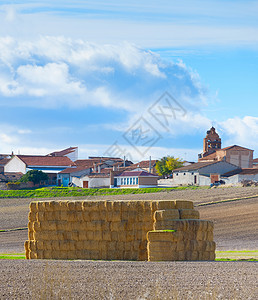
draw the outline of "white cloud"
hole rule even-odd
[[[221,128],[226,138],[224,142],[224,144],[228,145],[232,145],[237,144],[241,146],[250,148],[256,150],[258,150],[258,117],[248,116],[241,118],[238,117],[232,118],[220,123]]]
[[[186,104],[191,109],[196,109],[199,104],[203,104],[206,94],[197,75],[190,70],[181,62],[164,62],[157,54],[142,49],[126,42],[121,44],[113,45],[99,45],[79,40],[73,40],[60,37],[44,37],[34,40],[20,41],[8,37],[0,39],[0,95],[3,95],[0,105],[9,105],[4,97],[12,98],[12,102],[18,106],[61,107],[59,106],[80,107],[90,105],[125,109],[129,111],[139,111],[154,101],[164,92],[168,90],[180,101]]]

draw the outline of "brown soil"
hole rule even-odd
[[[0,268],[1,283],[0,288],[0,299],[7,299],[127,299],[247,299],[258,299],[258,287],[257,283],[258,273],[257,263],[239,262],[161,262],[157,263],[143,262],[115,262],[67,261],[48,261],[36,260],[24,261],[1,261]]]

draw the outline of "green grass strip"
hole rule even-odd
[[[29,228],[25,227],[24,228],[20,228],[6,229],[1,229],[0,232],[8,232],[17,231],[26,230]]]
[[[206,189],[210,187],[186,186],[180,186],[182,187],[164,188],[115,188],[93,189],[86,189],[75,187],[65,187],[67,188],[59,187],[48,187],[31,190],[0,190],[0,198],[63,198],[76,197],[99,196],[117,195],[136,194],[154,193],[161,192],[167,192],[175,190],[187,190]]]
[[[25,254],[23,253],[0,253],[0,259],[5,259],[9,260],[18,259],[25,259]]]

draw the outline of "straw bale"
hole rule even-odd
[[[102,251],[105,252],[106,252],[108,248],[107,244],[108,246],[108,242],[103,240],[104,241],[99,241],[98,245],[98,249],[102,252]]]
[[[99,212],[100,216],[100,220],[107,221],[107,211],[105,210],[100,210]]]
[[[34,240],[34,232],[30,231],[28,231],[28,239],[30,240]]]
[[[118,252],[123,252],[125,249],[125,242],[123,242],[119,240],[118,242],[117,240],[116,247]]]
[[[140,250],[146,250],[147,248],[147,240],[143,240],[145,241],[140,241],[140,242],[139,246]]]
[[[174,200],[174,203],[175,207],[173,208],[182,209],[194,209],[194,206],[192,201],[178,200]]]
[[[52,241],[51,242],[51,249],[56,251],[60,250],[60,241],[56,240]],[[40,249],[42,248],[37,247]],[[44,241],[43,245],[45,243]]]
[[[114,201],[113,204],[113,211],[116,211],[121,212],[121,205],[122,207],[121,203],[123,202],[119,201]]]
[[[169,200],[159,200],[157,204],[157,210],[166,210],[178,208],[175,205],[175,201]]]
[[[56,231],[57,230],[57,226],[58,222],[54,221],[49,221],[47,222],[46,223],[47,227],[48,225],[48,230],[52,231]]]
[[[118,241],[125,242],[126,242],[126,236],[125,232],[121,231],[119,231],[118,234]]]
[[[36,217],[37,221],[44,221],[45,219],[45,213],[41,211],[36,213]]]
[[[149,222],[144,222],[143,225],[143,231],[147,231],[146,232],[153,230],[153,222],[151,221]]]
[[[207,221],[207,231],[212,231],[213,232],[214,227],[214,223],[211,221]]]
[[[75,249],[76,250],[83,250],[84,248],[84,241],[78,241],[74,243]],[[70,248],[70,250],[74,250],[72,249]]]
[[[131,244],[132,244],[132,248],[133,250],[138,252],[140,249],[140,241],[138,241],[134,240]]]
[[[126,242],[131,242],[135,240],[135,235],[134,231],[127,231],[126,234]]]
[[[69,258],[71,259],[75,258],[73,257],[70,258],[69,255],[69,251],[65,251],[67,250],[63,251],[59,251],[59,259],[65,260]]]
[[[44,204],[44,202],[40,201],[36,202],[37,204],[36,203],[37,208],[37,212],[41,212],[45,211]]]
[[[128,213],[128,221],[130,222],[134,222],[134,224],[137,220],[137,211],[135,210],[130,210]]]
[[[76,220],[76,216],[75,211],[69,211],[71,210],[67,211],[67,221],[71,222],[75,222]]]
[[[145,239],[146,235],[142,230],[137,230],[135,233],[135,238],[136,240],[140,240]]]
[[[145,250],[140,250],[138,251],[138,255],[137,260],[140,261],[147,261],[148,259],[147,249],[143,249]]]
[[[94,231],[94,240],[99,241],[103,240],[102,239],[102,232],[100,231]]]
[[[111,222],[110,225],[110,230],[113,231],[124,231],[125,229],[125,223],[123,222],[124,223],[120,222]]]
[[[37,202],[35,201],[33,201],[31,202],[29,208],[30,206],[30,212],[32,212],[36,213],[38,210],[37,206]]]
[[[180,251],[176,253],[178,253],[178,260],[180,261],[184,261],[186,258],[186,254],[185,256],[186,252],[184,251]]]
[[[107,211],[106,212],[106,220],[110,222],[113,221],[113,211],[109,210]]]
[[[110,201],[109,199],[109,201],[105,201],[105,205],[106,211],[113,211],[113,207],[114,201]]]
[[[33,222],[29,221],[28,224],[28,229],[29,231],[33,231]]]
[[[118,233],[114,231],[109,232],[111,233],[111,240],[114,241],[118,241]]]
[[[96,211],[100,210],[99,209],[98,205],[98,201],[94,201],[86,200],[88,201],[84,201],[82,202],[82,206],[83,210]]]
[[[117,249],[117,242],[116,241],[112,241],[108,243],[107,244],[107,250],[110,251],[116,251]]]
[[[124,260],[132,260],[133,258],[132,252],[130,251],[125,251],[124,250],[123,255]]]
[[[71,234],[71,239],[74,241],[79,241],[79,232],[77,231],[72,231]]]
[[[25,251],[29,251],[30,247],[29,249],[29,241],[27,241],[29,240],[25,241],[24,245]]]
[[[84,221],[90,221],[90,211],[88,210],[83,210],[82,212],[82,216]]]
[[[203,252],[202,260],[207,260],[205,261],[210,260],[210,252],[208,251],[204,251],[206,252]]]
[[[210,243],[210,251],[213,252],[215,251],[216,247],[216,243],[213,241],[208,242]]]
[[[193,251],[197,251],[199,246],[198,242],[195,240],[190,240],[190,250]]]
[[[176,232],[163,231],[161,230],[159,231],[149,231],[147,234],[147,240],[150,242],[162,241],[173,242],[177,241]]]
[[[207,234],[206,239],[209,241],[213,241],[213,231],[208,231]]]
[[[48,203],[49,211],[60,211],[60,206],[58,201],[56,201],[52,200],[54,201],[49,201]]]
[[[80,201],[76,200],[78,201],[74,201],[74,210],[78,212],[81,211],[82,211],[82,201],[78,200]]]
[[[209,260],[212,261],[214,261],[216,257],[215,251],[211,251],[210,254]]]
[[[36,251],[29,251],[29,259],[37,259]]]
[[[42,241],[36,241],[36,246],[37,250],[44,250],[44,242]]]
[[[87,232],[85,231],[80,230],[79,233],[79,241],[83,241],[87,239]]]
[[[128,211],[132,209],[132,201],[124,200],[126,201],[122,201],[121,204],[121,211],[122,213]]]
[[[197,231],[196,234],[196,240],[201,241],[205,240],[204,239],[204,233],[206,232],[202,231]]]
[[[83,221],[84,221],[83,215],[82,211],[76,211],[75,213],[76,217],[76,221],[80,222]]]
[[[177,243],[173,242],[169,242],[165,241],[166,242],[159,241],[161,242],[149,242],[147,243],[147,247],[148,251],[160,252],[165,251],[163,252],[168,252],[175,251],[177,247]]]
[[[71,224],[71,229],[72,231],[76,231],[80,229],[80,222],[76,221],[72,222],[70,222]]]
[[[94,238],[94,232],[89,230],[87,232],[87,239],[89,240],[93,240]]]
[[[179,209],[180,220],[181,219],[199,219],[200,217],[199,211],[192,209]]]
[[[43,250],[52,250],[52,241],[50,240],[44,240],[43,242],[42,240],[43,246]]]
[[[96,260],[100,260],[101,258],[101,252],[98,250],[94,250],[90,251],[90,259]]]
[[[33,222],[33,231],[37,232],[35,231],[39,232],[42,231],[41,227],[41,223],[37,221],[38,222]]]
[[[133,247],[132,248],[132,243],[130,242],[125,242],[124,245],[124,250],[127,251],[131,251]]]
[[[36,254],[37,259],[43,259],[44,258],[43,254],[43,250],[38,250],[37,249]]]
[[[65,212],[68,210],[68,201],[66,200],[62,200],[60,201],[59,202],[59,210]]]
[[[83,248],[84,246],[84,241],[69,241],[69,247],[70,251],[72,251],[76,250],[76,243],[80,243],[78,242],[83,243]]]
[[[178,209],[169,209],[165,210],[159,210],[155,211],[154,216],[155,221],[170,220],[175,219],[179,219],[179,213]]]
[[[100,212],[98,211],[92,210],[94,211],[90,211],[90,219],[91,221],[95,221],[100,220]]]
[[[64,221],[57,221],[56,224],[56,230],[60,231],[64,231],[68,230],[66,231],[71,231],[71,226],[72,226],[70,222]]]
[[[37,221],[36,214],[36,212],[29,212],[28,219],[31,223],[32,222]]]
[[[111,231],[102,231],[102,240],[107,241],[111,241],[112,239]]]
[[[25,250],[25,258],[28,259],[29,259],[29,250]]]
[[[108,222],[104,220],[101,220],[101,230],[106,231],[110,231],[110,223],[112,222]]]
[[[69,211],[75,211],[75,202],[73,201],[67,201],[67,203],[66,204]]]
[[[70,241],[60,241],[59,243],[59,247],[60,251],[69,251],[70,249]]]
[[[183,241],[179,241],[178,243],[177,241],[176,250],[178,252],[186,250],[185,249],[185,245]]]

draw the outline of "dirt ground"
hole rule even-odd
[[[213,220],[215,224],[214,239],[217,245],[217,250],[258,250],[258,197],[250,199],[245,199],[236,201],[210,205],[198,206],[200,204],[204,204],[208,202],[217,201],[236,198],[247,197],[258,195],[258,187],[239,188],[226,188],[191,190],[180,191],[180,190],[149,194],[121,195],[101,197],[97,197],[97,199],[135,199],[155,200],[160,199],[176,199],[189,200],[193,201],[197,209],[200,211],[202,219]],[[0,199],[0,229],[6,229],[23,228],[27,227],[28,220],[29,204],[32,199]],[[23,244],[27,237],[27,230],[18,230],[20,231],[0,232],[0,253],[23,252]]]
[[[258,272],[257,263],[245,262],[158,262],[143,262],[65,261],[46,261],[38,260],[24,261],[1,261],[0,268],[1,283],[0,288],[0,299],[97,299],[170,299],[258,299]]]

